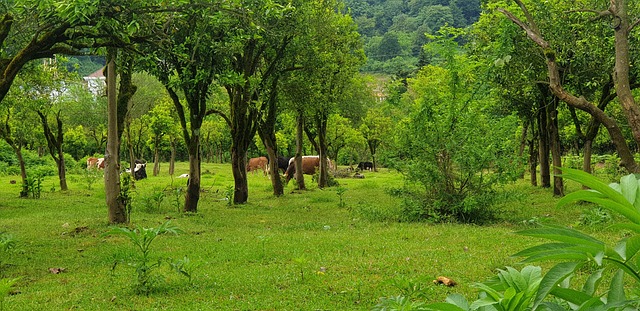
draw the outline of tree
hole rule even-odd
[[[160,44],[146,44],[143,49],[147,55],[145,67],[162,82],[173,102],[182,131],[182,135],[189,154],[189,182],[187,188],[184,208],[184,212],[196,212],[200,195],[201,161],[200,145],[202,124],[206,116],[212,113],[208,109],[207,104],[214,78],[220,73],[224,62],[229,61],[227,48],[233,45],[234,38],[227,27],[231,21],[231,14],[225,15],[222,10],[226,12],[230,9],[206,2],[198,2],[181,8],[179,14],[167,13],[160,18],[164,27],[155,30]],[[185,96],[183,101],[179,94]]]
[[[621,160],[621,166],[625,167],[629,172],[638,172],[638,166],[631,153],[623,135],[616,121],[607,115],[594,104],[582,96],[575,95],[563,87],[561,75],[561,69],[553,44],[546,40],[534,18],[523,3],[518,0],[514,0],[526,18],[526,23],[504,8],[498,8],[499,12],[503,13],[506,17],[523,30],[530,39],[543,50],[547,66],[548,76],[551,90],[558,98],[577,109],[583,110],[591,115],[607,129]],[[628,82],[629,64],[629,59],[624,56],[628,50],[628,32],[632,30],[635,24],[629,24],[625,9],[627,4],[623,0],[611,2],[610,10],[602,12],[602,17],[614,15],[616,39],[616,63],[614,76],[619,75],[616,87],[616,92],[620,89],[618,96],[627,96],[626,101],[621,99],[628,118],[629,125],[635,131],[639,130],[636,124],[637,107],[632,107],[627,91],[630,87]],[[639,137],[634,134],[637,142]]]
[[[374,166],[374,170],[377,170],[376,155],[378,148],[392,129],[392,123],[391,118],[387,116],[379,109],[373,109],[367,110],[367,114],[360,127],[360,130],[367,144]]]
[[[258,128],[262,126],[261,136],[269,154],[272,171],[277,171],[277,147],[274,124],[276,116],[277,85],[288,47],[297,32],[298,14],[305,14],[305,10],[295,3],[280,3],[280,1],[264,1],[257,3],[249,2],[235,8],[248,18],[239,19],[235,27],[237,48],[231,51],[230,61],[224,71],[227,78],[219,81],[227,91],[229,102],[229,115],[216,111],[228,122],[232,136],[231,159],[235,185],[233,203],[238,204],[245,203],[248,198],[248,188],[246,172],[246,159],[248,147],[252,142]],[[282,191],[278,183],[279,179],[274,179],[274,193],[279,196]]]
[[[390,164],[406,176],[407,184],[408,202],[416,202],[405,206],[405,216],[407,220],[431,218],[435,221],[449,219],[465,222],[482,222],[495,216],[490,209],[494,185],[513,179],[518,168],[512,164],[517,163],[514,155],[515,145],[512,136],[517,122],[514,116],[496,116],[486,112],[497,103],[489,91],[483,74],[486,69],[478,62],[463,54],[455,40],[460,30],[446,29],[450,31],[436,38],[428,47],[441,57],[438,63],[425,66],[415,78],[408,79],[409,91],[404,95],[403,103],[412,110],[396,127],[395,139],[397,148]]]
[[[359,146],[364,144],[362,133],[353,127],[350,120],[338,114],[334,113],[329,118],[327,132],[327,153],[330,158],[336,161],[340,159],[339,155],[341,150],[351,148],[355,149]],[[353,163],[352,158],[351,157],[349,164]]]
[[[310,120],[314,128],[318,138],[317,144],[320,161],[318,184],[319,188],[328,187],[327,139],[327,126],[329,115],[337,109],[339,102],[348,97],[351,85],[356,82],[357,71],[365,60],[364,54],[355,25],[349,16],[341,13],[339,4],[328,0],[325,4],[330,9],[317,8],[314,20],[309,23],[311,27],[308,36],[313,39],[314,45],[309,45],[307,50],[302,52],[302,57],[308,65],[301,70],[300,88],[309,88],[302,94],[308,94],[307,100],[308,104],[307,109],[310,116]],[[296,172],[302,172],[298,168]]]

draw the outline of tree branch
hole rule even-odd
[[[549,45],[547,41],[542,38],[539,32],[533,29],[527,25],[517,17],[510,12],[502,8],[498,8],[497,10],[505,15],[509,19],[517,25],[526,32],[527,36],[532,40],[538,45],[544,49],[548,49]],[[522,2],[515,0],[519,3]],[[535,28],[535,23],[534,26]]]
[[[639,23],[640,25],[640,19],[635,20],[630,26],[629,25],[628,32],[631,32]]]
[[[228,116],[221,111],[217,109],[211,109],[207,111],[206,110],[205,116],[211,115],[212,114],[216,114],[222,117],[230,128],[231,128],[232,124]]]

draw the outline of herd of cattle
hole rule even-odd
[[[279,171],[280,169],[285,176],[285,182],[289,182],[295,175],[296,170],[294,162],[295,158],[289,157],[277,157]],[[248,160],[246,167],[247,172],[255,172],[258,170],[262,170],[265,177],[269,172],[269,162],[267,157],[256,157]],[[302,168],[303,174],[314,175],[318,166],[319,168],[320,160],[320,156],[302,156]],[[357,167],[360,171],[368,170],[371,171],[374,169],[372,162],[360,162]],[[327,161],[330,171],[334,171],[336,168],[335,164],[327,157]]]
[[[142,179],[147,178],[146,167],[146,162],[142,160],[137,160],[137,158],[134,162],[135,166],[133,172],[133,176],[136,181]],[[87,170],[96,169],[100,170],[105,168],[105,163],[104,158],[89,157],[87,160]],[[131,169],[126,169],[126,173],[131,173]]]
[[[285,176],[287,184],[295,175],[295,158],[291,157],[278,157],[278,170],[282,172]],[[269,172],[269,162],[267,157],[256,157],[248,160],[246,167],[247,172],[255,172],[258,170],[262,170],[265,177]],[[302,168],[303,174],[314,175],[318,166],[319,168],[320,160],[319,156],[302,156]],[[147,178],[146,167],[146,162],[141,160],[134,160],[135,166],[133,172],[133,176],[135,180]],[[89,157],[87,160],[87,169],[104,169],[105,165],[104,158]],[[372,171],[374,168],[372,162],[360,162],[356,168],[361,171],[367,170]],[[327,161],[330,171],[335,171],[335,164],[327,157]],[[131,169],[127,169],[126,172],[131,173]]]

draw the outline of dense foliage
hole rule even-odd
[[[424,64],[426,58],[422,52],[422,47],[427,41],[426,35],[435,34],[444,25],[459,28],[464,28],[474,23],[479,17],[481,9],[479,0],[390,0],[345,0],[362,36],[365,44],[365,49],[368,59],[364,71],[405,76],[419,68],[419,63]]]

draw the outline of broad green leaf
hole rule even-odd
[[[453,304],[464,310],[468,310],[469,306],[468,302],[464,296],[460,294],[451,294],[453,295],[449,295],[446,299],[446,303]]]
[[[611,303],[622,302],[626,300],[624,289],[624,282],[623,280],[624,276],[624,272],[622,270],[618,270],[612,279],[607,296],[607,303]]]
[[[604,269],[599,269],[588,277],[582,289],[582,292],[588,295],[593,295],[598,286],[602,279],[602,273]]]
[[[554,240],[561,242],[580,245],[593,247],[596,248],[603,248],[604,243],[591,236],[572,229],[560,227],[553,227],[549,226],[549,227],[538,228],[520,231],[517,234],[535,237],[539,237]]]
[[[631,223],[618,223],[620,224],[615,224],[611,226],[611,228],[622,229],[624,229],[632,231],[636,233],[640,234],[640,225]]]
[[[624,176],[620,179],[620,191],[630,204],[634,205],[637,195],[638,185],[638,181],[633,173],[628,175]]]
[[[557,287],[552,290],[550,294],[561,299],[576,305],[581,305],[593,297],[592,295],[579,291],[573,289]]]
[[[562,168],[562,177],[578,182],[590,188],[603,194],[607,197],[621,204],[629,204],[629,203],[620,192],[616,191],[596,177],[588,173],[581,170],[574,169],[568,168]]]
[[[535,246],[534,246],[521,251],[511,256],[514,257],[525,257],[545,253],[553,253],[559,251],[565,251],[570,250],[574,252],[580,251],[584,252],[588,252],[601,249],[599,247],[598,249],[591,247],[581,247],[574,244],[564,243],[547,243]]]
[[[574,273],[574,271],[582,265],[582,263],[574,262],[564,262],[558,264],[553,267],[544,275],[542,280],[536,297],[534,302],[533,309],[536,309],[538,305],[542,302],[551,291],[557,288],[557,284],[570,275]]]
[[[640,250],[640,235],[635,235],[620,242],[615,248],[616,252],[622,257],[622,259],[626,261],[634,257]]]
[[[464,309],[459,307],[459,306],[449,303],[432,303],[434,304],[429,304],[425,306],[425,310],[432,310],[451,311],[467,311],[470,309]]]
[[[592,258],[588,253],[579,252],[563,251],[559,251],[555,252],[551,252],[538,254],[525,258],[521,263],[530,263],[544,261],[560,260],[571,261],[586,261]]]
[[[498,301],[494,300],[489,297],[484,297],[473,302],[470,307],[471,310],[476,310],[483,307],[493,306],[498,304]]]
[[[557,207],[561,207],[572,201],[587,201],[601,206],[616,213],[620,214],[635,223],[640,224],[640,213],[632,206],[618,193],[622,198],[622,202],[615,201],[605,197],[600,194],[589,191],[583,190],[571,193],[562,198],[558,203]]]
[[[476,283],[472,286],[479,288],[482,291],[486,293],[488,295],[486,298],[495,302],[499,301],[502,297],[502,295],[494,289],[482,283]],[[473,305],[472,308],[473,310]]]
[[[567,310],[563,307],[555,303],[549,302],[544,302],[539,305],[542,307],[544,307],[543,310],[554,311],[565,311]],[[545,308],[547,309],[544,309]]]

